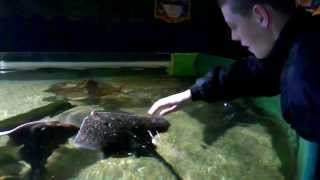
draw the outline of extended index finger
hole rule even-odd
[[[161,105],[160,103],[162,103],[160,101],[156,101],[151,107],[148,111],[148,114],[153,115],[160,109]]]

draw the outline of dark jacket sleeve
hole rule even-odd
[[[280,75],[282,67],[279,63],[272,62],[272,60],[267,59],[263,59],[259,60],[255,58],[250,58],[238,61],[227,67],[217,67],[208,72],[206,75],[196,80],[196,82],[191,88],[192,100],[203,100],[208,102],[212,102],[220,100],[233,99],[239,97],[273,96],[279,93],[279,87]]]
[[[296,49],[294,59],[287,69],[287,73],[285,79],[286,84],[282,84],[287,87],[282,94],[282,108],[284,117],[298,133],[301,136],[309,140],[320,142],[320,60],[319,56],[320,46],[316,40],[320,40],[319,35],[318,38],[310,37],[303,37]]]

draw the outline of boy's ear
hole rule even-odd
[[[271,17],[269,12],[267,8],[261,5],[257,4],[255,5],[254,5],[252,9],[252,13],[255,19],[262,27],[267,28],[270,26],[271,22]]]

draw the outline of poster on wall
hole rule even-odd
[[[155,0],[155,8],[154,12],[155,14],[155,18],[160,19],[168,23],[178,23],[192,19],[191,18],[191,0]]]
[[[313,13],[313,15],[320,15],[320,0],[296,0],[297,5],[300,6],[304,7],[305,8],[309,11]]]

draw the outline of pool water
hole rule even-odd
[[[175,179],[175,175],[168,168],[168,164],[172,167],[173,171],[183,179],[200,179],[237,180],[241,179],[248,180],[270,180],[293,179],[295,175],[295,151],[289,141],[289,137],[274,118],[256,112],[253,104],[248,99],[239,99],[229,102],[220,102],[209,104],[202,102],[190,103],[180,110],[165,117],[171,124],[169,131],[157,137],[157,153],[166,161],[167,165],[159,160],[155,155],[137,157],[133,155],[104,158],[103,153],[98,151],[76,149],[72,144],[72,137],[67,143],[63,144],[52,153],[48,159],[46,165],[45,179],[54,179],[58,180],[71,179],[91,180],[114,179]],[[181,91],[191,86],[194,79],[184,79],[167,76],[165,69],[152,68],[146,69],[140,68],[90,69],[85,70],[47,69],[11,72],[0,75],[0,121],[62,99],[51,92],[45,91],[54,84],[64,82],[80,82],[86,80],[94,80],[110,84],[114,86],[122,87],[122,91],[108,96],[102,100],[93,101],[79,100],[71,100],[70,102],[77,106],[77,112],[87,108],[98,107],[108,111],[123,111],[141,115],[147,115],[147,110],[155,100]],[[9,136],[0,136],[0,179],[27,179],[30,172],[30,166],[18,156],[19,147],[7,144],[9,140]]]

